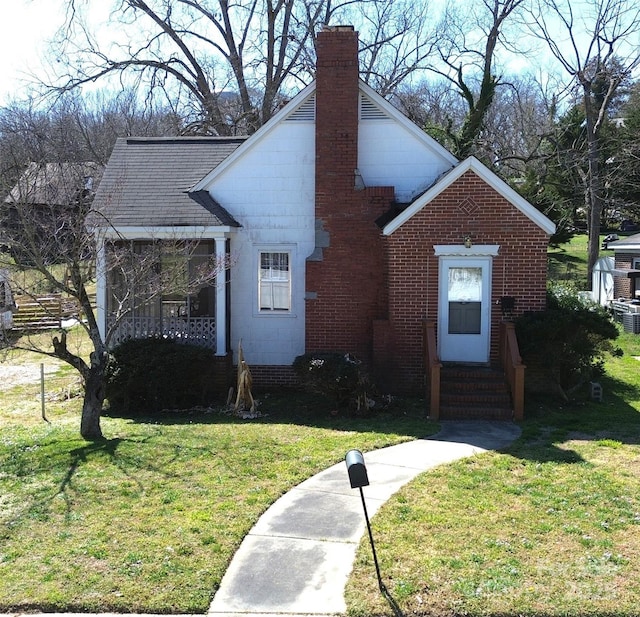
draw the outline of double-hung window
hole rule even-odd
[[[259,305],[260,311],[289,311],[291,307],[291,285],[290,252],[268,252],[264,251],[259,254],[260,265],[259,276]]]

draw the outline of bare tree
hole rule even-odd
[[[80,433],[87,440],[102,438],[100,422],[103,407],[105,373],[109,356],[110,331],[100,332],[92,290],[95,285],[95,268],[98,245],[94,234],[95,218],[88,220],[94,193],[100,178],[102,165],[81,158],[95,150],[76,136],[94,137],[91,127],[83,124],[86,117],[61,114],[53,124],[47,114],[26,107],[16,117],[14,108],[0,112],[1,171],[0,177],[0,267],[9,273],[12,288],[16,294],[39,304],[44,312],[50,310],[44,297],[55,293],[63,304],[70,306],[68,323],[59,321],[50,338],[25,335],[7,337],[13,346],[60,359],[74,367],[80,373],[84,389]],[[185,274],[184,265],[197,250],[198,242],[174,239],[151,243],[145,252],[133,254],[129,243],[112,241],[106,254],[111,272],[125,283],[114,296],[112,326],[116,329],[119,320],[142,304],[152,302],[162,293],[176,292],[189,295],[212,283],[227,264],[217,262],[216,257],[197,258],[198,267]],[[70,328],[79,328],[91,345],[88,357],[75,347],[69,334]],[[172,266],[157,269],[162,255],[171,256],[163,262]],[[133,300],[130,291],[134,287],[139,291]]]
[[[103,165],[107,163],[117,136],[153,136],[176,135],[182,126],[178,118],[167,109],[157,108],[142,105],[132,90],[123,90],[117,93],[97,91],[81,96],[80,92],[68,93],[56,99],[52,106],[43,106],[41,101],[33,99],[12,102],[0,110],[0,169],[5,179],[16,181],[26,165],[31,161],[62,162],[78,162],[90,160]],[[14,175],[11,179],[7,176],[12,166]]]
[[[555,108],[555,98],[538,80],[530,75],[519,75],[503,80],[501,88],[497,91],[492,105],[486,112],[483,131],[476,141],[477,151],[483,159],[491,162],[496,169],[501,171],[505,178],[521,179],[534,166],[538,167],[544,158],[541,148],[545,140],[552,133]]]
[[[353,22],[360,29],[365,77],[386,93],[390,92],[410,74],[424,65],[424,60],[431,52],[438,25],[428,18],[428,4],[400,0],[248,0],[208,2],[201,0],[116,0],[109,27],[130,34],[124,43],[103,43],[93,30],[88,17],[96,0],[67,0],[66,20],[57,40],[54,56],[65,70],[56,83],[56,91],[67,91],[108,76],[132,83],[141,96],[162,95],[175,104],[177,113],[190,121],[183,132],[224,135],[252,132],[268,120],[290,94],[314,78],[313,34],[323,25],[338,20]]]
[[[102,437],[99,420],[104,398],[103,382],[108,358],[108,352],[99,332],[88,290],[93,277],[91,257],[93,253],[93,242],[84,225],[84,218],[90,206],[91,190],[84,188],[89,184],[84,175],[89,167],[76,164],[38,164],[32,163],[0,205],[0,235],[4,250],[0,254],[0,265],[9,271],[14,292],[36,300],[46,293],[57,292],[77,303],[76,315],[91,340],[92,350],[89,358],[85,359],[68,345],[67,328],[61,327],[51,339],[50,346],[43,347],[28,336],[10,340],[14,346],[58,358],[68,363],[78,370],[83,379],[85,392],[80,431],[84,438],[94,439]]]
[[[12,346],[63,360],[75,368],[81,375],[84,391],[80,428],[81,437],[89,440],[100,439],[102,435],[100,423],[105,395],[105,382],[111,334],[126,315],[151,303],[162,294],[182,294],[187,297],[212,284],[227,264],[218,262],[214,256],[198,259],[198,269],[186,269],[198,246],[198,242],[173,239],[146,243],[144,251],[134,251],[130,242],[111,241],[106,249],[110,274],[121,282],[113,294],[111,327],[103,334],[99,328],[93,299],[90,291],[95,284],[96,238],[88,221],[93,193],[87,185],[87,170],[93,166],[86,164],[37,164],[33,163],[0,207],[0,242],[5,248],[0,254],[0,267],[8,271],[14,292],[48,309],[51,293],[58,294],[61,302],[71,303],[73,308],[68,311],[69,323],[58,322],[48,345],[41,336],[32,337],[27,333],[19,337],[9,337]],[[91,350],[88,358],[70,344],[70,328],[80,328],[91,343]],[[47,198],[39,194],[45,190],[51,195]],[[47,299],[43,299],[43,290],[47,291]]]
[[[360,50],[361,78],[383,96],[387,97],[395,94],[401,86],[407,83],[412,75],[422,73],[432,62],[438,44],[446,27],[444,19],[435,17],[435,12],[427,2],[417,3],[413,0],[396,0],[392,2],[373,2],[368,7],[366,3],[359,4],[360,17],[356,20],[365,37]]]
[[[461,126],[455,131],[453,123],[448,126],[446,134],[453,152],[461,159],[476,151],[477,141],[483,131],[486,115],[494,100],[497,88],[502,84],[502,77],[496,73],[496,58],[500,48],[510,50],[512,43],[505,34],[509,25],[525,0],[484,0],[462,7],[456,3],[448,3],[444,22],[448,24],[447,39],[438,45],[442,67],[434,65],[430,68],[452,84],[465,102],[466,114]]]
[[[450,81],[443,79],[436,80],[424,80],[415,85],[411,84],[404,85],[391,97],[391,101],[412,121],[443,141],[446,141],[446,131],[457,131],[462,124],[465,116],[465,106],[459,94],[451,88]]]
[[[621,0],[584,0],[578,3],[568,0],[539,0],[529,12],[528,21],[530,31],[546,43],[551,53],[570,79],[570,86],[577,91],[584,109],[588,167],[585,201],[588,209],[588,282],[599,254],[601,218],[604,202],[604,172],[601,162],[601,154],[603,150],[602,133],[613,101],[620,87],[640,64],[640,49],[637,44],[637,38],[640,31],[640,8],[635,1]]]

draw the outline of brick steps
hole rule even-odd
[[[500,371],[482,367],[443,367],[441,372],[440,419],[468,419],[509,420],[513,419],[513,408],[510,395],[504,374]]]

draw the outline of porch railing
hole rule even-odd
[[[424,325],[424,351],[427,386],[427,391],[429,399],[429,417],[433,420],[438,420],[440,413],[440,381],[441,363],[438,357],[436,341],[436,326],[435,321],[429,320],[425,320]]]
[[[524,416],[524,393],[525,371],[526,366],[522,363],[517,340],[514,323],[510,322],[503,322],[501,325],[500,336],[500,358],[511,393],[515,420],[522,420]]]
[[[163,319],[151,317],[124,317],[115,326],[113,321],[107,324],[110,335],[110,346],[113,347],[126,340],[133,339],[156,338],[162,338],[180,342],[194,344],[215,349],[216,345],[216,329],[215,318],[208,317],[186,318],[169,318]]]

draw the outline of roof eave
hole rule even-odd
[[[139,240],[150,239],[179,239],[183,240],[194,239],[209,239],[227,237],[237,232],[237,228],[225,225],[215,226],[196,225],[192,226],[187,225],[159,226],[139,226],[131,225],[111,226],[93,226],[92,231],[97,235],[105,239]]]
[[[491,171],[476,158],[471,156],[445,174],[410,206],[383,228],[383,235],[391,235],[400,227],[431,201],[450,186],[469,170],[473,171],[546,233],[551,236],[557,228],[552,221],[532,205],[504,181]]]

